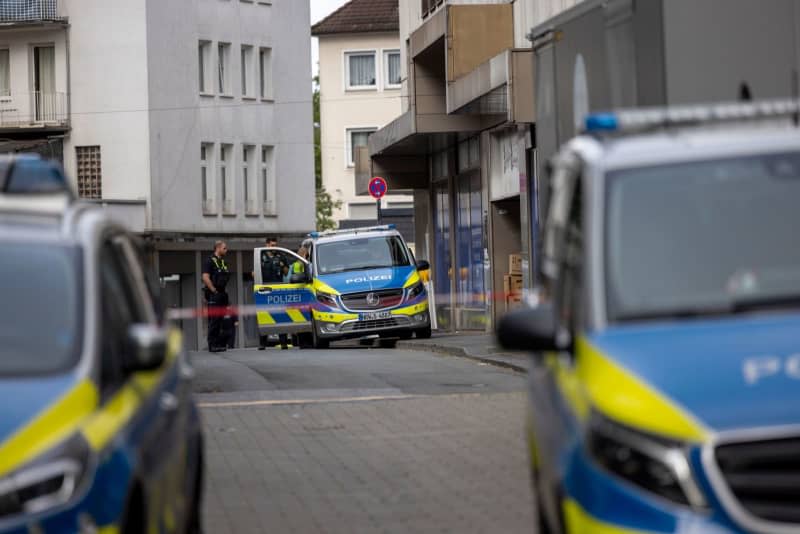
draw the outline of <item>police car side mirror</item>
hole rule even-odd
[[[165,362],[168,338],[166,329],[151,324],[134,324],[128,328],[128,351],[124,365],[126,372],[148,371],[159,368]]]
[[[512,312],[504,316],[499,322],[496,334],[498,340],[502,347],[509,350],[536,352],[560,351],[568,348],[569,341],[566,336],[560,333],[556,323],[555,309],[551,303],[540,303],[534,308],[524,309]]]
[[[308,273],[305,272],[301,273],[295,273],[291,275],[290,279],[290,283],[295,284],[303,284],[308,283],[311,281]]]
[[[428,261],[424,260],[420,260],[418,261],[417,262],[416,267],[418,271],[425,271],[430,269],[430,264]]]

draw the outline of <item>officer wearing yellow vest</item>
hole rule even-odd
[[[227,347],[227,339],[223,339],[221,329],[224,314],[229,302],[226,286],[230,277],[229,268],[224,258],[227,253],[227,244],[222,241],[217,241],[214,246],[214,253],[203,263],[202,278],[204,293],[208,308],[208,347],[210,352],[224,352]]]

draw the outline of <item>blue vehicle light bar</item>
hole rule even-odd
[[[795,119],[800,112],[800,100],[772,100],[747,103],[728,103],[673,107],[630,109],[590,114],[585,118],[585,129],[587,133],[630,133],[676,126],[707,125],[718,123],[789,118]]]
[[[41,159],[38,155],[26,155],[0,159],[0,193],[5,194],[33,195],[44,194],[65,194],[72,199],[73,194],[63,170],[57,163]]]

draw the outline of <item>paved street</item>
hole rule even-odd
[[[204,516],[207,533],[313,532],[532,532],[532,519],[523,434],[525,378],[518,373],[455,357],[387,349],[367,349],[351,345],[324,351],[238,350],[222,354],[196,353],[192,355],[198,372],[196,387],[206,430],[208,474]]]

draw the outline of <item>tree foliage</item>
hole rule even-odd
[[[317,230],[320,231],[334,229],[336,224],[332,217],[334,210],[339,209],[342,204],[341,200],[334,200],[332,196],[326,191],[322,182],[321,130],[320,113],[320,97],[319,76],[315,76],[314,80],[313,103],[314,139],[315,173],[316,197],[316,210]]]

